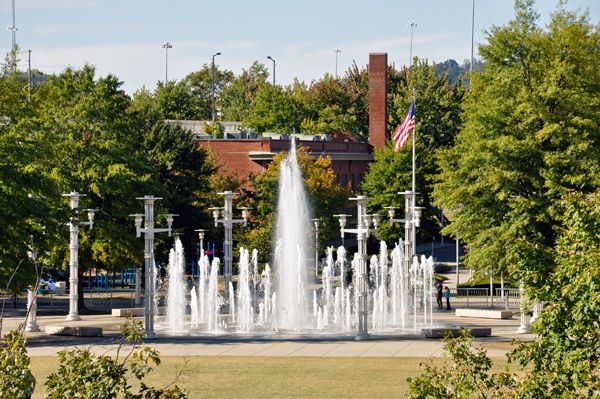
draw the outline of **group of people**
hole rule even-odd
[[[446,299],[446,303],[447,305],[446,310],[449,311],[451,310],[450,301],[450,291],[448,287],[447,286],[443,287],[441,281],[438,280],[436,290],[437,288],[437,298],[438,310],[442,310],[443,308],[443,303],[442,298],[445,297]]]

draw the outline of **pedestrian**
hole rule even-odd
[[[440,280],[438,280],[436,290],[437,288],[437,298],[438,310],[442,310],[443,308],[443,300],[442,302],[443,294],[443,289],[442,284]]]
[[[160,265],[159,273],[160,279],[159,278],[160,286],[161,288],[165,288],[166,271],[162,264]]]
[[[447,306],[446,310],[449,311],[451,310],[450,301],[450,291],[448,287],[446,285],[445,288],[445,295]]]

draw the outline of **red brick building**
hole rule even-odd
[[[217,156],[219,165],[227,166],[228,171],[237,172],[239,176],[244,176],[251,172],[260,173],[264,171],[276,155],[283,151],[290,151],[291,142],[287,135],[279,135],[284,139],[277,139],[267,136],[262,136],[256,139],[210,139],[197,141],[200,146],[210,146]],[[329,157],[332,163],[332,167],[338,182],[343,185],[350,183],[353,190],[358,190],[368,169],[368,163],[374,160],[371,144],[362,143],[350,138],[343,141],[306,141],[301,139],[305,137],[292,138],[297,140],[297,145],[308,148],[316,159],[321,156]],[[342,135],[338,132],[337,139]]]

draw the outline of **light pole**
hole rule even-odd
[[[366,212],[366,207],[367,201],[372,199],[365,196],[357,196],[359,197],[349,199],[357,201],[358,213],[358,223],[356,229],[346,229],[346,215],[337,215],[340,219],[340,225],[342,238],[345,233],[352,233],[357,234],[358,248],[358,258],[357,275],[356,279],[357,285],[356,290],[358,298],[358,316],[359,320],[358,333],[355,339],[360,340],[367,340],[371,338],[368,332],[368,310],[367,306],[368,296],[367,255],[367,241],[369,234],[373,234],[377,237],[380,218],[380,214],[368,215]],[[373,222],[373,228],[370,227],[371,221]]]
[[[200,241],[200,254],[203,254],[203,240],[205,236],[205,232],[209,230],[201,229],[197,229],[196,232],[198,232]]]
[[[79,217],[72,217],[70,223],[70,275],[69,280],[70,284],[69,299],[69,313],[66,319],[68,321],[76,321],[81,320],[78,314],[78,257],[78,249],[79,225],[88,225],[91,231],[93,228],[94,213],[98,209],[87,209],[89,222],[79,222]],[[79,203],[79,198],[86,195],[74,191],[68,194],[63,194],[63,196],[70,198],[70,203],[71,209],[78,213]]]
[[[394,219],[396,207],[390,206],[383,208],[388,210],[390,221],[390,228],[394,222],[405,224],[405,234],[404,249],[405,257],[404,261],[406,270],[410,269],[410,263],[416,254],[416,228],[420,227],[420,219],[422,211],[425,208],[415,206],[415,195],[418,194],[413,191],[408,191],[404,192],[399,192],[400,195],[405,195],[405,219]]]
[[[145,275],[146,279],[145,284],[145,318],[144,325],[147,339],[157,338],[158,336],[154,330],[154,294],[155,270],[154,247],[154,233],[167,232],[171,237],[173,217],[178,215],[170,214],[165,214],[168,228],[154,228],[154,202],[163,198],[147,195],[143,197],[136,198],[144,201],[145,214],[137,214],[129,215],[135,217],[135,222],[137,238],[144,232],[145,240]],[[144,228],[141,227],[145,218]]]
[[[166,54],[166,58],[165,77],[165,86],[168,80],[167,76],[168,68],[168,49],[172,48],[172,45],[167,42],[160,46],[163,48],[165,48]]]
[[[248,211],[253,208],[247,207],[238,207],[242,212],[243,219],[232,219],[232,201],[233,195],[237,195],[240,193],[234,193],[230,191],[226,191],[217,195],[224,195],[224,207],[214,207],[208,209],[213,211],[213,215],[215,222],[215,227],[218,227],[219,223],[223,224],[225,231],[224,252],[224,259],[225,271],[224,275],[225,279],[225,288],[227,295],[229,291],[229,283],[231,282],[232,270],[232,245],[233,241],[232,236],[232,225],[235,223],[243,223],[245,228],[247,224]],[[221,213],[222,219],[219,219],[219,213]]]
[[[418,25],[415,23],[411,23],[406,26],[412,27],[411,28],[411,33],[410,50],[410,58],[409,67],[411,66],[413,61],[412,56],[412,49],[413,33],[413,29]]]
[[[337,81],[338,76],[337,72],[338,58],[338,53],[342,52],[340,51],[342,50],[336,49],[332,51],[336,53],[336,59],[335,76]]]
[[[319,227],[320,221],[323,219],[312,219],[310,220],[314,222],[315,230],[315,274],[317,278],[318,276],[318,252],[319,246],[318,239]]]
[[[211,118],[214,123],[215,119],[215,74],[214,63],[215,57],[221,55],[220,51],[212,56],[212,105]]]
[[[14,53],[16,46],[16,32],[18,29],[16,28],[15,15],[15,4],[14,0],[12,0],[12,26],[7,28],[7,30],[12,31],[12,50]]]
[[[270,56],[266,57],[271,60],[273,63],[273,87],[275,87],[275,81],[276,83],[275,76],[275,71],[276,63],[274,59]]]

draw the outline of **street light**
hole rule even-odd
[[[337,72],[338,58],[338,53],[342,52],[340,51],[342,50],[336,49],[332,51],[336,53],[336,59],[335,76],[337,81],[338,76]]]
[[[357,284],[356,290],[358,298],[358,316],[359,320],[358,333],[356,337],[357,340],[366,340],[370,339],[367,323],[368,317],[368,310],[367,306],[368,296],[368,291],[367,260],[367,241],[369,234],[378,235],[378,230],[380,219],[380,215],[367,215],[366,210],[366,205],[367,201],[372,199],[365,196],[357,196],[359,197],[349,199],[357,201],[358,213],[358,223],[356,229],[345,229],[347,215],[333,215],[340,218],[340,229],[342,237],[347,233],[352,233],[357,234],[358,248],[358,255],[357,276],[356,280]],[[373,222],[373,228],[370,227],[371,221]]]
[[[314,222],[315,230],[315,274],[318,278],[318,250],[319,246],[318,239],[319,226],[320,222],[323,219],[311,219],[312,222]]]
[[[166,58],[165,77],[165,86],[168,80],[167,78],[168,64],[168,49],[172,48],[172,45],[167,42],[160,46],[163,48],[165,48],[166,54]]]
[[[69,313],[66,319],[68,321],[76,321],[81,320],[78,314],[78,243],[79,225],[88,225],[91,231],[93,228],[94,213],[98,209],[87,209],[88,215],[88,222],[79,222],[79,217],[72,217],[70,223],[70,276],[69,280],[70,284],[69,299]],[[70,203],[71,209],[78,213],[79,202],[79,198],[86,195],[74,191],[68,194],[63,194],[63,196],[70,198]]]
[[[273,87],[275,87],[275,68],[276,64],[274,59],[270,56],[266,57],[271,60],[273,63]]]
[[[224,207],[214,207],[208,209],[213,211],[214,222],[217,228],[219,223],[223,224],[225,232],[224,251],[224,261],[225,271],[224,275],[225,279],[225,288],[227,295],[229,291],[229,283],[231,282],[232,270],[232,225],[235,223],[243,223],[245,228],[246,227],[249,214],[250,207],[238,207],[242,212],[243,219],[232,219],[232,201],[233,195],[237,195],[240,193],[234,193],[230,191],[226,191],[217,195],[224,195]],[[222,219],[218,218],[221,213]]]
[[[145,251],[144,255],[145,261],[145,274],[146,278],[145,291],[145,318],[144,325],[146,334],[146,338],[150,339],[159,337],[154,330],[154,294],[155,270],[154,247],[154,233],[167,232],[171,237],[173,217],[179,215],[169,214],[165,215],[168,227],[166,228],[154,228],[154,201],[162,199],[151,195],[146,196],[136,198],[144,201],[145,214],[137,214],[129,215],[135,218],[136,234],[138,238],[144,232],[145,244]],[[141,227],[143,219],[145,219],[145,223],[143,228]]]
[[[418,25],[415,23],[411,23],[406,26],[412,27],[411,28],[411,33],[410,50],[410,58],[409,67],[411,66],[413,61],[412,56],[412,49],[413,33],[413,29]]]
[[[215,115],[214,117],[215,109],[215,74],[214,63],[215,57],[221,55],[220,51],[212,56],[212,107],[211,118],[214,123],[215,119]]]

